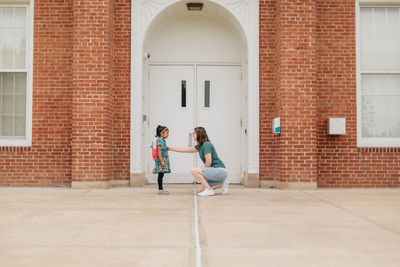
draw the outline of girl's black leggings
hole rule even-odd
[[[164,173],[158,173],[158,184],[159,190],[163,190],[163,181]]]

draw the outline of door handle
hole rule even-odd
[[[189,136],[188,147],[192,147],[192,133],[187,134],[189,135],[188,138]]]

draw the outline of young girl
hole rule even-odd
[[[167,139],[169,135],[169,129],[165,126],[163,126],[159,125],[156,130],[156,134],[157,140],[156,139],[157,153],[157,158],[155,161],[155,167],[153,171],[153,174],[158,174],[158,184],[159,190],[158,194],[163,195],[167,195],[170,193],[169,192],[163,189],[163,181],[164,173],[170,173],[170,164],[169,160],[168,151],[165,139]]]

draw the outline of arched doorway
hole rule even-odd
[[[257,59],[256,110],[249,110],[249,96],[254,103],[254,92],[249,93],[249,70],[254,71],[254,53],[251,61],[247,44],[249,33],[243,32],[243,12],[248,11],[248,6],[242,6],[242,22],[217,1],[204,1],[203,11],[191,11],[187,9],[187,1],[170,1],[169,5],[157,6],[151,1],[141,1],[142,21],[147,21],[147,26],[133,28],[133,40],[141,34],[143,42],[133,41],[133,51],[137,56],[133,58],[133,73],[132,112],[133,124],[130,144],[137,148],[131,153],[131,170],[135,179],[135,171],[152,182],[156,180],[151,174],[153,163],[147,146],[153,138],[157,124],[167,125],[172,131],[167,142],[172,146],[187,146],[194,143],[190,136],[195,126],[205,126],[221,157],[225,162],[229,171],[230,182],[239,183],[247,172],[258,174],[258,147],[254,150],[254,144],[249,149],[249,132],[257,133],[256,141],[258,145],[258,54]],[[186,155],[171,153],[172,173],[169,177],[168,182],[191,182],[189,171],[192,166],[201,165],[196,155]],[[249,115],[255,111],[257,115],[249,123]],[[253,123],[257,120],[256,127],[249,125]],[[141,50],[141,58],[137,55]],[[251,157],[248,153],[253,149]],[[254,161],[254,151],[257,155]],[[140,147],[141,153],[136,150]]]

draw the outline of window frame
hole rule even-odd
[[[32,145],[32,98],[33,78],[32,80],[33,72],[33,11],[34,1],[17,1],[0,1],[0,7],[26,7],[27,15],[27,26],[26,59],[26,111],[25,134],[25,138],[0,138],[0,147],[28,147]],[[1,73],[9,73],[22,72],[11,69],[0,70]]]
[[[355,0],[356,2],[356,83],[357,105],[357,147],[400,147],[400,138],[395,138],[385,137],[381,138],[373,137],[362,137],[362,98],[361,81],[361,77],[363,73],[368,74],[400,74],[400,70],[398,71],[369,71],[361,72],[361,23],[360,18],[361,8],[374,7],[379,7],[383,8],[390,7],[396,7],[400,8],[400,0],[382,1]]]

